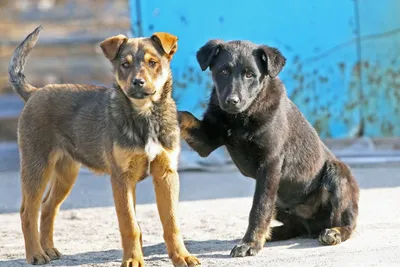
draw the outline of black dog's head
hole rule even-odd
[[[247,41],[234,41],[226,42],[219,40],[209,40],[197,53],[197,59],[203,72],[209,67],[212,72],[212,74],[220,106],[224,110],[229,113],[235,114],[245,111],[254,100],[262,89],[271,79],[275,78],[282,69],[286,60],[278,49],[262,45],[257,45]]]

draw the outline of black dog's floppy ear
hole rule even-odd
[[[271,78],[275,78],[280,72],[283,68],[286,62],[286,59],[277,48],[270,47],[265,45],[261,45],[259,49],[260,49],[262,61],[264,61],[267,65],[268,74]]]
[[[204,46],[200,48],[196,55],[197,60],[202,70],[203,71],[204,71],[209,67],[210,67],[215,56],[217,56],[219,52],[221,45],[223,41],[218,39],[214,39],[207,42]]]

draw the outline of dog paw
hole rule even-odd
[[[44,249],[44,251],[51,260],[54,260],[59,259],[63,256],[62,255],[56,248],[46,248],[48,249]]]
[[[180,128],[183,129],[196,127],[198,125],[198,121],[190,112],[184,111],[178,111],[178,120]]]
[[[27,259],[27,263],[35,265],[40,265],[49,263],[51,259],[50,258],[47,254],[43,252],[44,253],[36,253],[31,256],[28,256]]]
[[[318,239],[321,244],[326,245],[336,245],[340,243],[341,243],[341,235],[339,231],[335,228],[330,228],[332,229],[326,229],[321,232]]]
[[[136,258],[130,258],[128,259],[123,261],[121,265],[121,267],[145,267],[143,258],[140,259]]]
[[[195,257],[189,254],[185,256],[177,254],[178,255],[173,255],[171,258],[172,264],[173,262],[174,267],[192,267],[201,265],[200,260]]]
[[[181,123],[182,123],[185,118],[190,117],[191,114],[189,112],[185,111],[179,111],[177,112],[178,116],[178,122]]]
[[[242,242],[234,247],[231,252],[230,255],[232,257],[238,257],[253,256],[257,254],[262,248],[261,244],[260,244],[257,242]]]

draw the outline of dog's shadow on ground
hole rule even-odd
[[[79,266],[87,264],[102,264],[111,262],[120,263],[122,256],[122,250],[106,250],[104,251],[97,251],[81,253],[74,254],[68,255],[63,255],[62,260],[54,260],[49,264],[43,266]],[[18,260],[1,261],[0,264],[1,267],[8,267],[33,266],[26,263],[25,259],[16,259]]]
[[[68,255],[64,255],[62,259],[51,262],[51,266],[79,266],[85,264],[97,264],[113,262],[120,263],[122,256],[122,250],[113,250],[95,251]],[[241,240],[237,239],[238,240],[211,240],[199,241],[191,240],[185,241],[185,245],[190,252],[196,255],[200,258],[230,258],[230,250]],[[264,247],[264,250],[269,248],[282,246],[282,249],[305,249],[320,246],[316,239],[293,239],[285,241],[268,242]],[[159,243],[159,244],[143,247],[143,251],[146,261],[153,261],[160,260],[168,262],[169,261],[164,243]],[[0,266],[8,267],[31,266],[26,264],[25,259],[15,259],[17,260],[1,261]]]
[[[233,247],[240,242],[240,238],[236,240],[213,240],[199,241],[191,240],[185,241],[185,245],[190,252],[196,255],[200,258],[230,258],[230,252]],[[317,247],[321,246],[316,239],[299,238],[297,239],[292,239],[284,241],[267,242],[263,249],[267,249],[273,247],[278,247],[282,246],[282,249],[305,249],[310,248]],[[144,247],[144,254],[147,258],[147,260],[159,260],[167,258],[166,254],[165,243],[160,243],[155,245]]]

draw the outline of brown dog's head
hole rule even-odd
[[[177,37],[168,33],[160,32],[154,34],[149,38],[135,38],[129,39],[123,35],[119,35],[108,38],[101,43],[100,46],[104,54],[111,62],[114,68],[115,79],[117,84],[122,90],[126,96],[135,102],[141,102],[145,100],[157,101],[162,93],[163,87],[170,76],[170,62],[174,53],[177,51]]]

